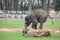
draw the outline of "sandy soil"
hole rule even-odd
[[[0,28],[0,32],[22,32],[24,28]],[[49,30],[51,32],[60,33],[60,29],[46,29]]]

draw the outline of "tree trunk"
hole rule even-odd
[[[29,0],[29,12],[31,12],[32,8],[31,10],[32,6],[31,8],[32,4],[32,0]]]

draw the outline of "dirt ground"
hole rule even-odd
[[[24,28],[0,28],[0,32],[22,32]],[[60,29],[46,29],[49,30],[51,32],[60,33]]]

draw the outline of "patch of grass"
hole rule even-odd
[[[59,28],[60,30],[60,19],[54,19],[54,21],[53,19],[54,24],[52,24],[52,20],[50,19],[49,19],[44,23],[44,27],[47,28]]]
[[[24,27],[24,20],[15,20],[9,19],[11,20],[3,19],[5,20],[1,19],[0,22],[0,28],[15,28]],[[55,19],[53,20],[54,24],[53,25],[51,19],[48,19],[44,24],[44,28],[60,28],[60,19]]]
[[[0,40],[60,40],[60,34],[58,33],[52,33],[51,36],[47,37],[33,37],[25,35],[26,36],[21,36],[24,35],[20,32],[0,32]]]
[[[22,20],[10,20],[4,19],[6,20],[1,19],[0,22],[0,28],[5,28],[5,27],[9,28],[13,28],[22,27],[24,26],[24,21]]]

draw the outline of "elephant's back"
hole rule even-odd
[[[37,10],[33,10],[31,13],[33,16],[33,14],[37,15],[41,14],[39,15],[46,14],[48,13],[44,10],[42,9],[35,9]]]
[[[38,18],[41,16],[47,15],[47,12],[45,10],[41,9],[35,9],[37,10],[33,10],[29,15],[30,16],[34,16]]]

